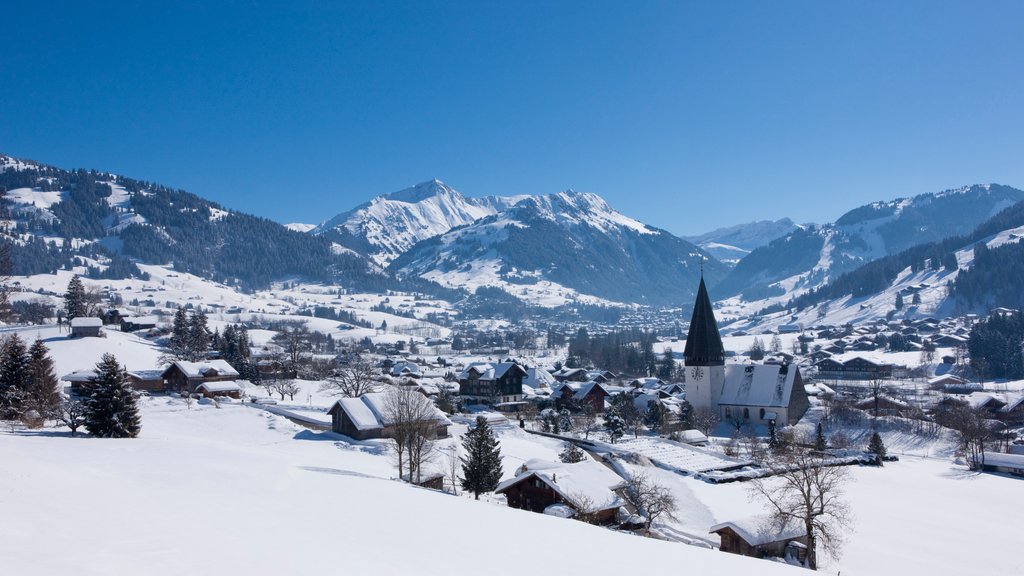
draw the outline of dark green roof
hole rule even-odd
[[[684,353],[685,366],[703,366],[724,365],[725,351],[714,314],[711,302],[702,275],[699,287],[686,341]]]

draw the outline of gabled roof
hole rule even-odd
[[[547,370],[538,367],[528,368],[526,377],[524,378],[523,385],[533,388],[539,388],[543,387],[550,388],[558,382]]]
[[[217,376],[225,376],[238,377],[239,374],[227,361],[220,359],[199,362],[175,361],[172,365],[180,370],[189,378],[203,378],[215,371]],[[172,367],[168,367],[164,372],[165,375]]]
[[[709,296],[702,276],[700,282],[687,337],[684,350],[684,363],[688,366],[706,366],[723,365],[725,360],[725,352]]]
[[[714,533],[726,528],[731,529],[750,545],[755,546],[798,538],[805,535],[804,531],[799,523],[791,521],[783,524],[773,518],[765,516],[751,516],[721,523],[711,527],[708,531]]]
[[[765,365],[740,365],[734,364],[726,366],[726,372],[719,403],[723,405],[747,406],[784,407],[788,406],[799,368],[795,366]]]
[[[71,320],[70,324],[72,328],[85,327],[102,327],[102,321],[100,318],[92,317],[76,317]]]
[[[358,430],[365,430],[380,429],[393,423],[388,414],[387,403],[387,392],[372,392],[356,398],[341,398],[327,412],[332,414],[338,409],[343,410]],[[442,412],[433,406],[433,418],[440,425],[452,424]]]
[[[495,490],[496,494],[504,493],[509,487],[532,478],[537,478],[557,493],[568,502],[573,502],[582,495],[590,500],[595,509],[586,512],[593,512],[622,506],[625,502],[614,492],[624,484],[624,480],[604,465],[590,459],[570,464],[533,459],[526,462],[513,478],[505,480]]]
[[[522,371],[525,375],[526,371],[520,366],[514,362],[487,363],[483,362],[474,362],[465,367],[458,377],[460,380],[469,378],[470,371],[476,372],[480,380],[494,380],[499,379],[505,375],[509,370],[516,369]]]
[[[219,392],[230,392],[241,391],[242,387],[235,381],[215,381],[213,382],[205,382],[196,387],[197,391],[201,389],[214,393]]]

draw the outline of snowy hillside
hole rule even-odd
[[[789,233],[800,227],[787,217],[779,220],[764,220],[720,228],[703,234],[692,236],[683,236],[683,238],[703,248],[710,254],[724,263],[735,264],[754,249],[764,246],[773,240]]]
[[[692,244],[617,212],[596,194],[569,191],[545,196],[529,197],[507,210],[421,243],[394,261],[390,269],[405,275],[416,275],[451,287],[499,286],[514,294],[541,305],[559,304],[579,295],[615,302],[658,304],[683,302],[692,297],[700,271],[701,259],[707,260],[705,271],[710,278],[720,278],[726,267]]]
[[[338,215],[315,228],[312,232],[334,238],[342,244],[364,252],[380,265],[385,266],[418,242],[440,235],[454,228],[468,224],[513,205],[524,197],[507,197],[468,198],[439,180],[433,180],[389,194],[378,197],[350,211]]]

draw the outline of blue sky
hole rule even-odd
[[[66,167],[97,168],[180,187],[231,207],[282,221],[318,222],[380,194],[436,177],[469,195],[547,193],[571,188],[599,193],[624,213],[681,235],[756,219],[790,217],[798,221],[829,221],[858,204],[981,182],[998,182],[1024,188],[1024,47],[1019,38],[1024,9],[1022,2],[486,2],[248,3],[51,3],[5,2],[0,79],[0,152]]]

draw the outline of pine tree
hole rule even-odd
[[[816,430],[814,446],[815,450],[823,451],[827,448],[826,440],[824,435],[823,426],[821,422],[819,422],[816,427]]]
[[[779,447],[779,442],[775,420],[773,419],[768,421],[768,431],[769,439],[768,444],[770,449],[775,450]]]
[[[583,461],[586,459],[586,455],[575,443],[569,442],[567,447],[559,454],[560,461],[564,463],[575,463]]]
[[[895,301],[895,309],[898,310],[902,310],[904,306],[904,301],[901,293],[897,293]]]
[[[460,479],[463,490],[473,493],[476,500],[481,493],[492,491],[498,486],[502,472],[500,446],[489,427],[485,418],[478,417],[474,428],[465,434],[463,441],[463,447],[467,455],[461,458],[463,475]]]
[[[693,419],[694,413],[692,405],[687,401],[683,400],[679,405],[680,410],[678,419],[681,429],[686,430],[692,429],[694,425]]]
[[[68,322],[77,317],[81,317],[86,315],[86,296],[85,289],[80,277],[78,275],[74,275],[68,285],[64,298],[64,311]]]
[[[887,454],[886,448],[879,433],[877,431],[872,434],[869,442],[868,449],[869,452],[876,455],[877,463],[882,466],[883,461]]]
[[[29,367],[30,359],[23,342],[15,332],[4,338],[0,344],[0,418],[11,419],[16,418],[22,414],[29,386]]]
[[[652,432],[658,432],[664,424],[666,412],[661,403],[657,401],[651,402],[644,416],[644,423]]]
[[[108,438],[133,438],[137,436],[141,428],[140,418],[134,394],[129,385],[126,372],[120,365],[114,355],[107,353],[96,366],[97,376],[92,382],[92,395],[86,402],[85,426],[91,435]]]
[[[54,371],[54,363],[49,355],[49,351],[41,339],[37,339],[29,349],[28,382],[26,406],[36,411],[41,417],[53,416],[60,406],[61,398],[58,388],[58,380]]]

